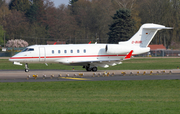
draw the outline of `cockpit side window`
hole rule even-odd
[[[28,51],[34,51],[34,48],[29,48]]]
[[[25,49],[21,51],[23,52],[30,51],[34,51],[34,48],[25,48]]]

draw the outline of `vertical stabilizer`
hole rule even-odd
[[[166,27],[162,25],[154,24],[145,24],[141,26],[139,30],[131,39],[126,42],[126,43],[134,45],[134,46],[147,47],[157,32],[158,30],[165,29],[173,29],[170,27]],[[121,44],[121,43],[122,42],[118,43]]]

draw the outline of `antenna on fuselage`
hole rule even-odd
[[[97,32],[96,34],[96,41],[95,43],[96,45],[99,39],[97,36]]]

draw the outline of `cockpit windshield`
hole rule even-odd
[[[23,52],[30,51],[34,51],[34,48],[25,48],[25,49],[21,51]]]

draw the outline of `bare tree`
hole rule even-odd
[[[116,0],[114,1],[118,4],[119,8],[121,8],[133,10],[135,2],[137,1],[135,0]]]
[[[28,30],[28,25],[29,25],[27,20],[25,16],[22,12],[19,12],[15,10],[13,10],[12,13],[6,16],[6,23],[8,24],[4,25],[5,27],[5,29],[8,33],[10,38],[13,39],[14,39],[14,36],[18,34],[26,35]]]

